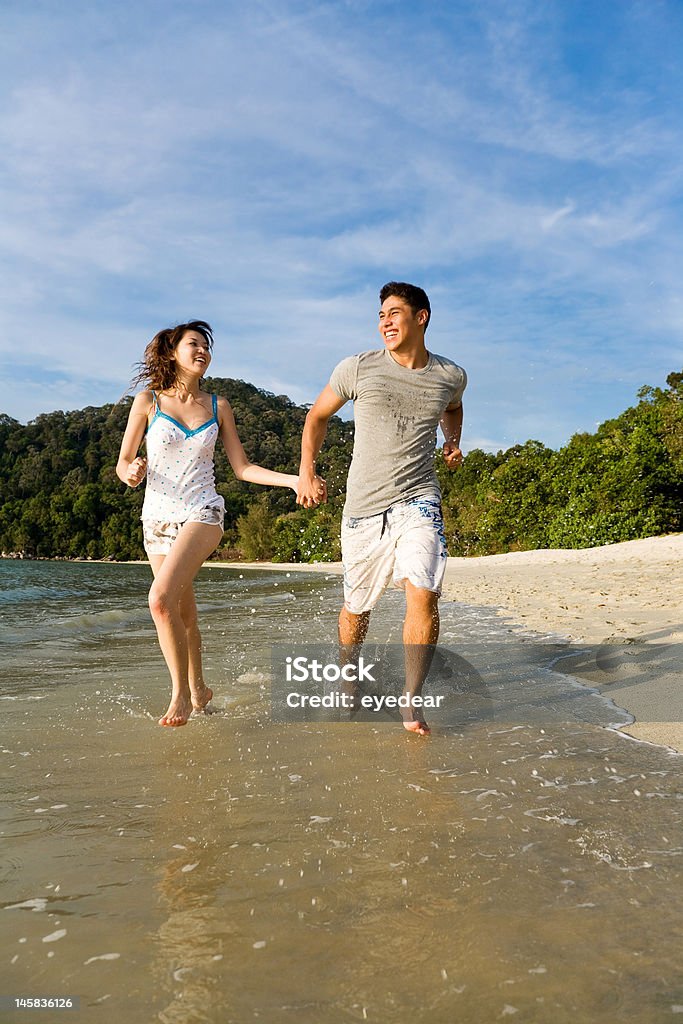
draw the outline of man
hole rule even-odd
[[[379,330],[385,347],[346,358],[335,367],[329,382],[308,413],[302,439],[302,452],[297,503],[310,508],[326,498],[325,483],[317,474],[315,464],[326,433],[328,421],[348,400],[354,401],[355,438],[342,525],[342,556],[344,568],[344,604],[339,617],[339,642],[345,647],[358,650],[367,633],[371,610],[392,578],[395,585],[405,590],[407,605],[402,637],[406,653],[406,693],[413,697],[420,693],[439,634],[438,602],[447,561],[440,493],[434,466],[437,427],[440,423],[445,439],[443,455],[446,466],[453,470],[461,464],[462,395],[467,381],[465,371],[447,358],[426,351],[425,336],[431,313],[428,296],[421,288],[402,282],[389,282],[380,291]],[[403,710],[404,727],[423,736],[430,731],[420,708],[411,706]]]

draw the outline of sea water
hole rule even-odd
[[[408,735],[395,720],[275,723],[271,713],[271,651],[288,643],[331,643],[335,634],[341,579],[318,574],[204,568],[197,583],[206,677],[215,692],[214,714],[193,717],[183,729],[162,729],[155,723],[168,704],[169,684],[145,602],[150,570],[144,565],[0,561],[0,697],[3,777],[0,941],[1,1020],[148,1021],[282,1024],[357,1021],[477,1024],[510,1018],[526,1022],[653,1022],[683,1019],[680,755],[631,740],[611,728],[629,720],[625,712],[552,667],[564,647],[558,637],[534,637],[489,610],[442,602],[442,643],[453,681],[449,715],[434,721],[429,739]],[[369,644],[401,640],[402,597],[387,594],[372,621]],[[79,1009],[10,1011],[7,997],[77,997]]]

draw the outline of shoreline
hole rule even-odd
[[[683,753],[683,717],[679,683],[683,670],[683,582],[680,569],[683,558],[683,533],[585,549],[552,549],[485,556],[478,559],[450,558],[443,592],[444,599],[495,607],[499,614],[528,629],[541,633],[555,632],[565,637],[577,650],[558,659],[557,668],[592,687],[634,716],[634,722],[619,729],[636,740],[659,744]]]
[[[497,608],[501,615],[512,614],[518,624],[540,633],[555,632],[574,642],[591,644],[614,643],[683,643],[683,581],[679,567],[683,564],[683,533],[581,549],[544,549],[474,557],[449,556],[443,588],[443,600]],[[341,562],[295,563],[210,561],[204,567],[256,570],[343,574]]]
[[[680,567],[683,562],[683,533],[583,549],[548,549],[475,557],[448,557],[442,600],[492,608],[516,625],[541,634],[556,633],[574,645],[577,650],[558,659],[557,668],[598,691],[634,716],[634,722],[619,729],[636,740],[659,744],[683,753],[683,715],[678,681],[683,673],[683,581]],[[208,563],[222,568],[342,574],[341,563]]]
[[[634,722],[619,729],[635,739],[662,745],[683,753],[683,708],[679,682],[683,672],[683,534],[674,534],[585,549],[547,549],[474,557],[449,557],[441,599],[455,603],[495,608],[498,614],[525,629],[545,635],[554,632],[576,646],[576,652],[559,658],[558,669],[597,689],[636,718]],[[340,562],[294,563],[208,561],[203,567],[234,570],[343,575]],[[76,559],[97,564],[149,564],[143,561],[120,562]]]

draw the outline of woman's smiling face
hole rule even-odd
[[[193,375],[203,376],[211,362],[211,353],[209,343],[203,335],[196,331],[190,330],[184,334],[174,350],[174,358],[177,370],[183,370]]]

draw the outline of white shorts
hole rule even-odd
[[[212,525],[219,525],[223,531],[224,525],[224,507],[218,506],[211,506],[192,511],[187,519],[183,522],[161,522],[153,520],[143,520],[143,545],[148,556],[153,555],[168,555],[172,546],[185,522],[196,522]]]
[[[396,587],[404,588],[406,579],[416,587],[440,594],[447,563],[447,553],[440,497],[438,493],[430,493],[394,505],[383,513],[363,518],[343,517],[341,534],[345,606],[350,613],[359,614],[372,609],[392,579]]]

